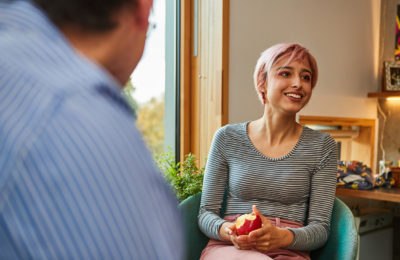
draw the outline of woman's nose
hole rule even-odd
[[[301,78],[300,76],[295,76],[294,78],[293,76],[292,86],[295,88],[300,88],[302,83]]]

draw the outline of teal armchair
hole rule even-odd
[[[351,260],[356,259],[358,248],[358,236],[353,214],[347,206],[339,199],[335,198],[331,221],[331,231],[327,242],[323,247],[311,252],[311,260]],[[208,242],[209,238],[202,233],[198,227],[198,223],[197,218],[199,210],[201,197],[201,192],[188,198],[180,203],[179,206],[184,215],[186,231],[187,253],[187,260],[198,260],[202,251]]]

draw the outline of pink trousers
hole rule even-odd
[[[303,251],[284,249],[277,249],[266,252],[262,252],[254,250],[240,250],[236,248],[229,242],[215,240],[211,239],[204,250],[203,250],[201,255],[200,260],[222,260],[220,259],[233,260],[237,259],[244,260],[242,259],[251,260],[266,260],[270,259],[279,260],[310,260],[309,253]],[[276,226],[281,228],[286,227],[290,227],[294,228],[301,227],[303,226],[299,223],[295,222],[278,218],[268,218],[271,223]],[[224,219],[230,222],[234,222],[239,215],[225,217]]]

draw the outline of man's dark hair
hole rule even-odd
[[[115,27],[116,23],[112,18],[113,13],[126,5],[130,5],[136,8],[137,6],[137,0],[31,0],[35,3],[44,11],[52,22],[58,26],[67,25],[73,25],[85,30],[100,31],[106,31]]]

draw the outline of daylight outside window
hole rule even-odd
[[[154,0],[152,13],[149,19],[151,27],[148,34],[145,49],[141,60],[133,73],[129,82],[124,90],[124,94],[127,98],[130,104],[134,109],[136,116],[136,124],[142,135],[149,149],[154,155],[164,152],[164,134],[165,74],[165,1],[161,0]]]

